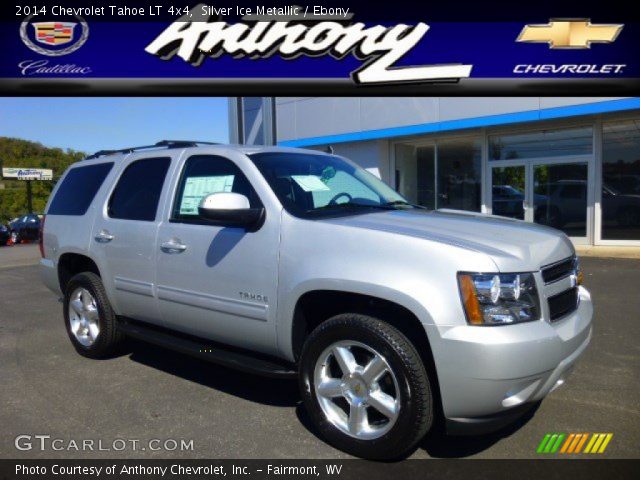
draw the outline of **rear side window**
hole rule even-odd
[[[159,199],[170,162],[170,157],[142,159],[131,163],[122,174],[113,192],[109,202],[108,213],[111,218],[146,221],[155,221]]]
[[[81,167],[77,167],[70,170],[63,180],[55,195],[47,212],[48,215],[60,215],[81,216],[85,214],[94,198],[101,185],[113,166],[113,163],[103,163]]]

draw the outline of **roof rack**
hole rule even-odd
[[[220,145],[220,143],[216,142],[203,141],[183,140],[162,140],[158,142],[157,141],[156,146],[165,146],[169,148],[181,148],[194,147],[200,145]]]
[[[200,145],[219,145],[219,143],[214,142],[202,141],[180,140],[162,140],[152,145],[137,146],[135,147],[129,147],[121,149],[103,150],[98,151],[86,157],[85,160],[94,159],[103,156],[124,153],[132,153],[141,150],[157,148],[183,148],[194,147]]]

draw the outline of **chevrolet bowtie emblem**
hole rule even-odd
[[[583,49],[590,48],[591,43],[613,43],[623,28],[623,24],[591,24],[590,19],[551,19],[548,24],[526,25],[521,32],[516,41],[520,42],[539,43],[548,43],[550,48],[555,49]]]

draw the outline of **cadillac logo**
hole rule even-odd
[[[42,43],[50,45],[59,45],[69,43],[73,40],[74,29],[78,23],[72,22],[39,22],[30,24],[35,28],[35,37],[36,41]]]
[[[29,16],[22,23],[20,27],[20,36],[25,45],[37,53],[48,56],[62,56],[73,52],[77,50],[86,42],[89,32],[89,28],[87,22],[81,17],[75,17],[80,21],[76,22],[48,21],[44,22],[30,22],[33,16]],[[28,28],[31,24],[32,30]]]

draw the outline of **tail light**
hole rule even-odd
[[[44,229],[46,216],[43,216],[43,217],[40,223],[39,230],[39,236],[38,240],[40,253],[42,258],[45,258],[43,239],[44,233]]]

